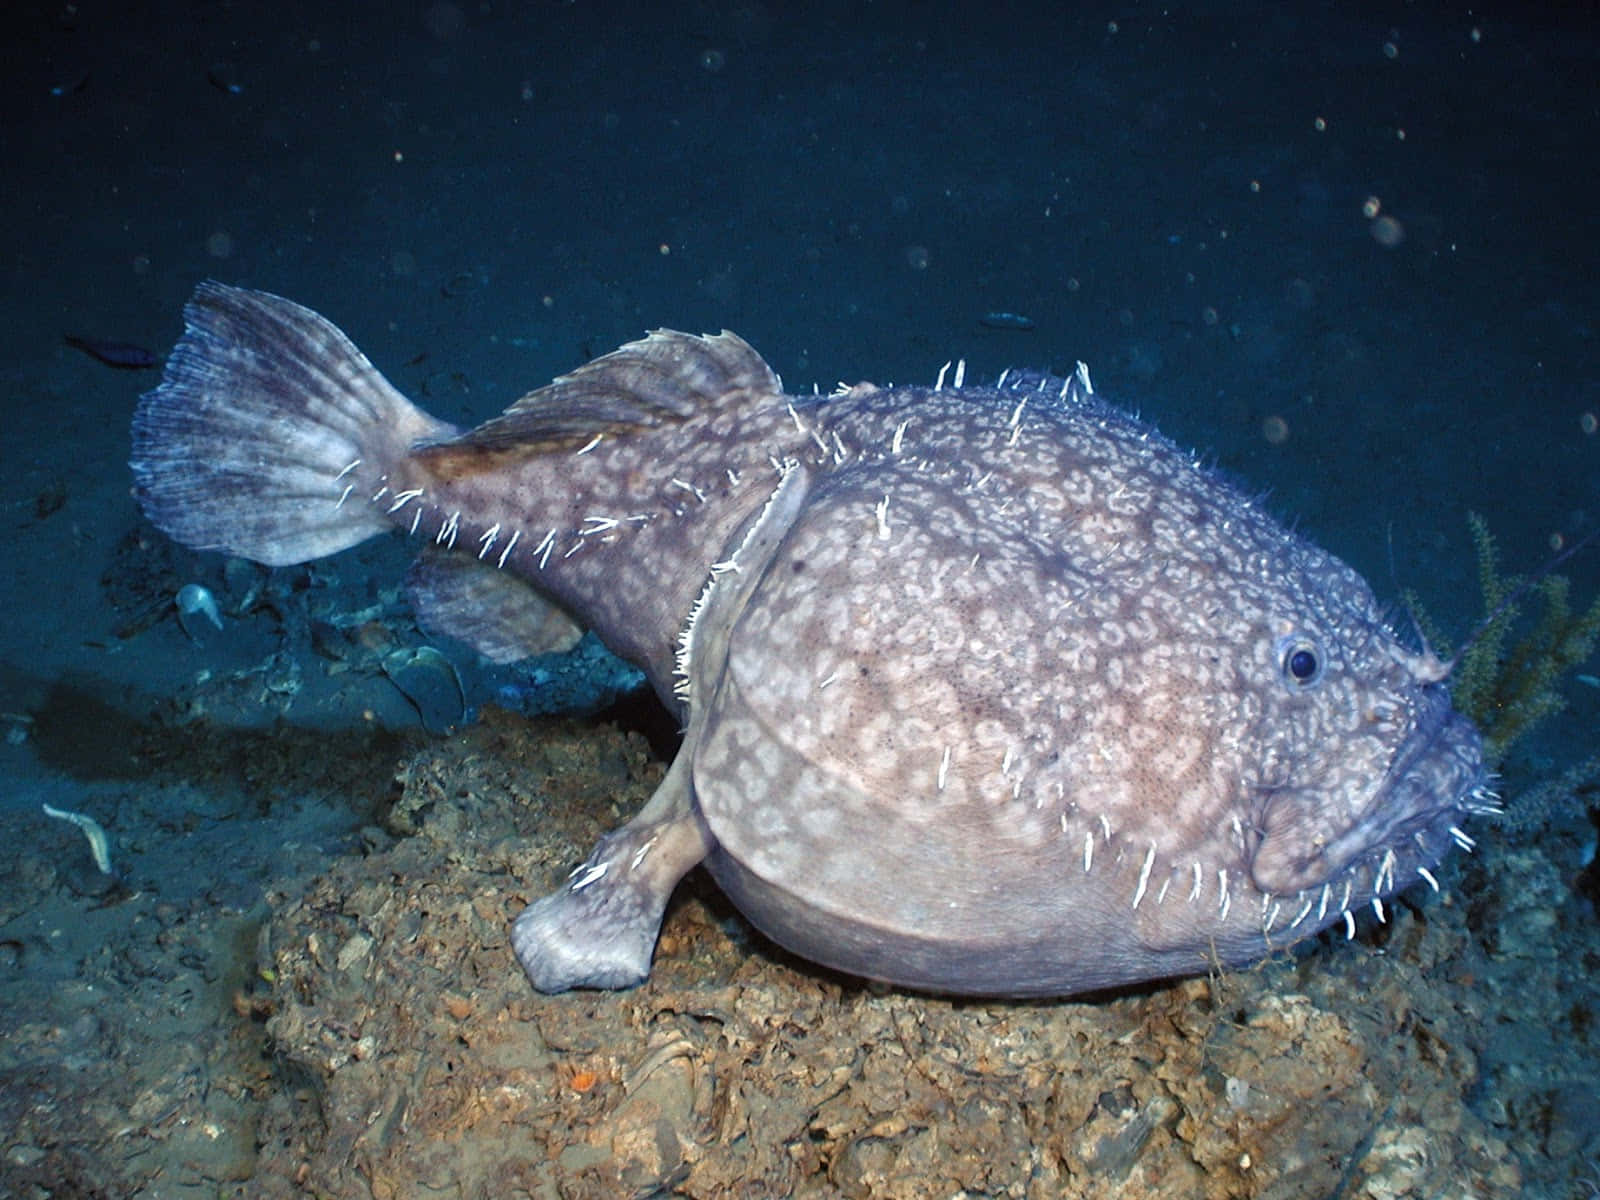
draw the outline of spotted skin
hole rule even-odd
[[[147,513],[180,540],[269,561],[295,561],[389,525],[532,592],[639,664],[686,727],[681,750],[651,803],[514,923],[512,948],[538,990],[628,986],[646,979],[664,904],[682,874],[701,861],[758,928],[800,955],[860,975],[918,988],[988,995],[1063,995],[1245,963],[1368,909],[1383,917],[1383,898],[1433,873],[1472,812],[1490,807],[1477,733],[1450,708],[1442,664],[1396,638],[1364,580],[1140,421],[1095,396],[1084,369],[1068,379],[1009,374],[991,387],[966,387],[960,368],[931,388],[852,387],[827,398],[786,396],[768,366],[740,339],[657,332],[531,394],[482,428],[460,434],[412,408],[325,320],[278,297],[204,284],[188,310],[189,330],[135,421],[134,477]],[[477,641],[505,658],[530,607],[496,587],[416,588],[420,603],[449,595],[452,627],[474,640],[473,605],[487,607]],[[208,447],[229,465],[211,473],[192,463]]]

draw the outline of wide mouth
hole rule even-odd
[[[1473,722],[1452,708],[1447,688],[1441,683],[1423,687],[1416,727],[1397,750],[1385,778],[1350,834],[1388,844],[1404,841],[1419,830],[1437,825],[1439,821],[1453,822],[1485,806],[1473,798],[1485,781],[1481,738]]]
[[[1492,809],[1485,796],[1481,741],[1474,724],[1451,707],[1447,689],[1440,683],[1422,688],[1415,726],[1391,757],[1389,768],[1353,820],[1338,828],[1331,827],[1326,794],[1315,788],[1284,788],[1267,797],[1261,821],[1262,837],[1251,860],[1251,879],[1264,893],[1286,896],[1336,883],[1371,898],[1389,894],[1430,873],[1454,845],[1472,844],[1460,826],[1468,814]]]

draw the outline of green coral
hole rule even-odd
[[[1478,578],[1485,616],[1478,634],[1462,651],[1451,673],[1451,693],[1455,707],[1473,720],[1482,734],[1486,763],[1498,769],[1511,747],[1545,719],[1564,709],[1567,702],[1560,689],[1572,673],[1591,656],[1600,637],[1600,596],[1581,611],[1573,611],[1569,577],[1552,572],[1533,578],[1502,574],[1498,548],[1482,515],[1469,512],[1468,521],[1478,561]],[[1589,790],[1600,777],[1599,755],[1529,790],[1513,807],[1514,824],[1532,824],[1567,797]],[[1428,620],[1412,595],[1406,598],[1426,639],[1448,660],[1449,653],[1436,625]],[[1538,604],[1537,619],[1525,614],[1525,606]]]
[[[1565,810],[1574,802],[1592,800],[1597,785],[1600,781],[1600,756],[1594,756],[1575,764],[1557,777],[1544,780],[1519,794],[1504,814],[1505,825],[1510,832],[1521,833],[1548,825],[1552,817]]]

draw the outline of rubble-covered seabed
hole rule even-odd
[[[1389,924],[1254,968],[1090,1002],[1016,1003],[958,1001],[876,988],[789,958],[753,933],[700,873],[670,907],[650,981],[633,991],[542,996],[530,990],[507,945],[507,923],[645,800],[664,771],[639,733],[494,712],[454,738],[368,749],[318,767],[287,739],[252,739],[253,763],[211,756],[217,772],[315,771],[378,775],[377,820],[331,859],[280,846],[266,904],[235,909],[212,888],[187,902],[75,895],[45,852],[21,854],[4,883],[4,1040],[0,1062],[0,1191],[9,1196],[486,1197],[1373,1197],[1583,1196],[1600,1142],[1591,982],[1596,959],[1593,913],[1569,888],[1585,849],[1577,836],[1505,848],[1482,826],[1483,854],[1450,870],[1446,895],[1394,905]],[[26,986],[37,955],[24,927],[104,925],[105,945],[47,990]],[[222,854],[192,864],[197,873],[229,871]]]

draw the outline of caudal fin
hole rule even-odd
[[[369,504],[342,502],[356,467],[368,478],[385,471],[418,443],[452,435],[454,428],[423,413],[392,387],[341,331],[313,311],[274,295],[207,282],[200,284],[184,311],[186,330],[167,362],[161,385],[141,398],[133,421],[131,462],[139,504],[153,523],[176,540],[197,549],[217,550],[271,565],[297,563],[337,552],[389,528],[380,510]]]

